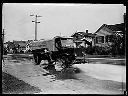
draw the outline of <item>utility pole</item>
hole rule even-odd
[[[37,41],[37,23],[41,23],[39,22],[37,22],[37,17],[41,17],[43,16],[35,15],[29,15],[31,16],[35,16],[35,21],[31,21],[35,23],[35,41]]]
[[[3,55],[4,55],[4,38],[5,32],[4,34],[5,29],[3,29],[2,34],[2,39],[1,37],[2,41],[2,45],[0,47],[1,47],[1,51],[2,55]],[[3,61],[4,63],[4,57],[2,56]],[[2,49],[2,47],[3,47],[3,48]]]
[[[2,41],[4,45],[4,38],[5,32],[4,34],[5,29],[3,29],[2,36]]]

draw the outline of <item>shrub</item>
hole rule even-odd
[[[94,47],[90,46],[88,47],[87,47],[85,52],[88,54],[93,55],[110,55],[111,53],[111,47],[107,46],[102,47],[98,46],[92,46]]]
[[[85,53],[88,54],[92,55],[94,52],[94,47],[90,46],[89,45],[86,49],[85,47]]]

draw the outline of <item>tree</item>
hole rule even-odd
[[[111,49],[112,55],[116,56],[114,55],[125,55],[125,32],[120,32],[122,33],[115,33],[112,38],[112,41],[113,43],[111,47],[112,47],[112,51]]]

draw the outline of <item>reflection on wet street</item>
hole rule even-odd
[[[58,71],[54,68],[56,67],[53,67],[45,69],[50,72],[42,75],[45,76],[50,75],[54,75],[56,77],[54,79],[60,80],[71,79],[76,79],[78,78],[74,75],[81,72],[82,71],[78,68],[73,68],[75,67],[65,69]]]

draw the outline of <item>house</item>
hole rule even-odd
[[[90,33],[89,34],[87,29],[86,32],[77,32],[70,36],[73,37],[75,45],[76,45],[76,49],[77,51],[76,52],[77,56],[83,56],[83,51],[85,51],[85,48],[89,47],[87,46],[92,46],[93,42],[92,41],[95,36],[94,34]]]
[[[124,28],[125,30],[124,23],[119,24],[111,25],[104,24],[93,34],[95,34],[95,38],[93,38],[93,43],[94,41],[93,46],[101,46],[112,45],[113,43],[112,39],[113,41],[113,36],[118,35],[123,36],[123,35],[125,31]]]
[[[87,29],[86,32],[77,32],[70,36],[74,38],[74,43],[75,41],[76,45],[78,48],[82,46],[82,47],[86,47],[90,45],[91,47],[93,42],[92,41],[95,36],[94,34],[90,33],[89,34]]]

